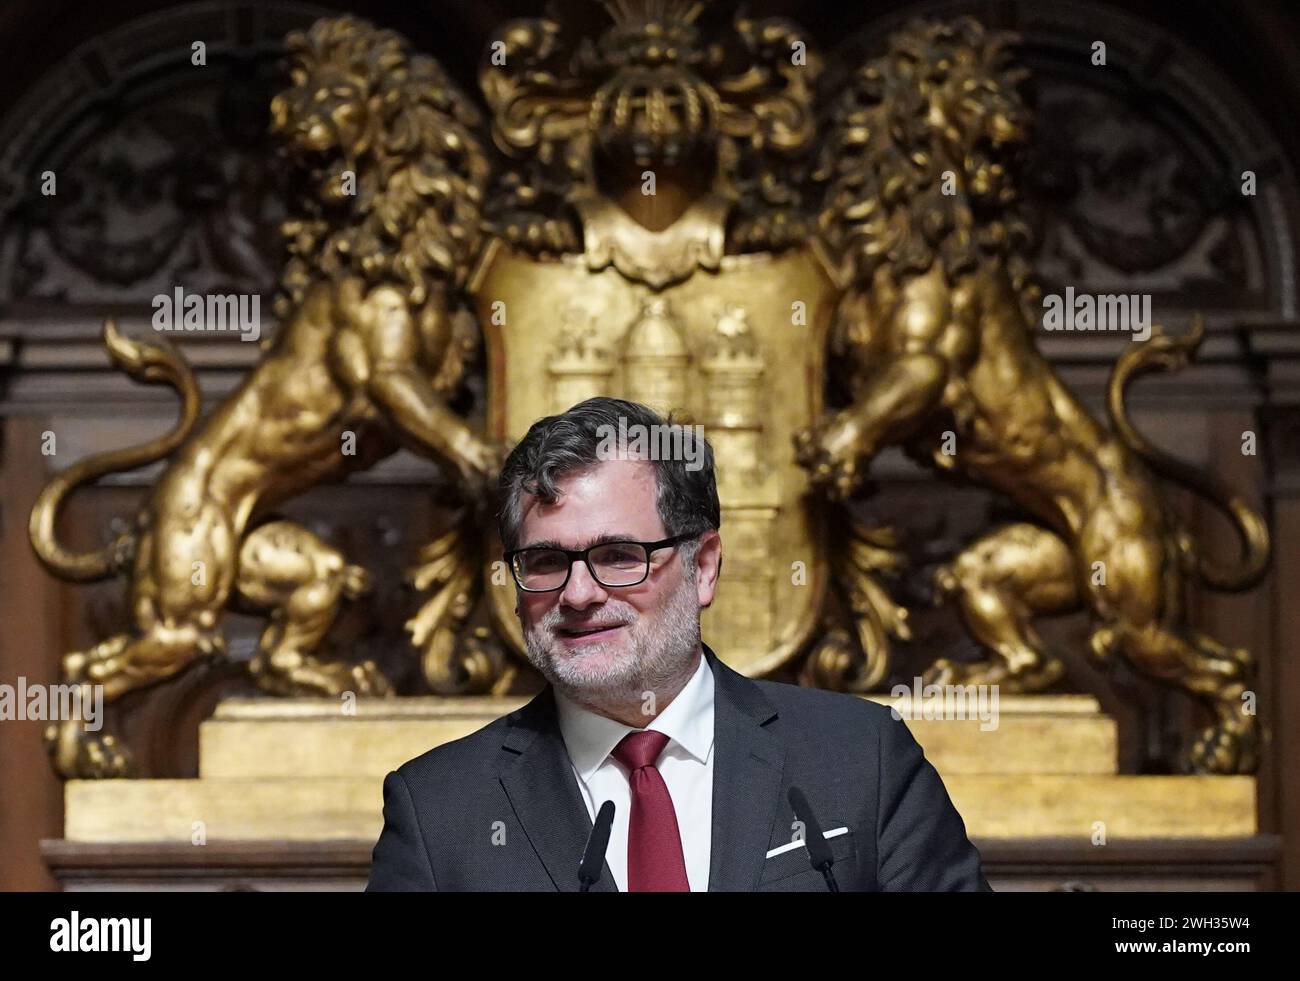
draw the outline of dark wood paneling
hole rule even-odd
[[[47,475],[40,456],[41,434],[47,427],[40,419],[7,419],[0,433],[0,684],[16,685],[21,676],[34,685],[58,682],[58,654],[63,648],[67,590],[43,572],[36,562],[27,539],[27,515]],[[39,840],[62,832],[62,790],[49,765],[42,738],[44,724],[39,721],[0,721],[0,890],[47,890],[55,885],[39,854]]]

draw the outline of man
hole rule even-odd
[[[591,891],[824,891],[829,884],[813,866],[787,795],[791,786],[801,788],[833,858],[832,873],[840,890],[988,890],[979,858],[936,772],[904,725],[886,708],[853,696],[746,678],[726,666],[700,639],[700,611],[713,601],[722,563],[719,506],[710,447],[683,443],[682,459],[647,460],[610,452],[608,435],[666,424],[648,407],[598,397],[534,424],[502,469],[500,531],[516,586],[517,608],[530,660],[550,685],[528,705],[465,738],[434,749],[388,775],[384,784],[384,828],[373,854],[369,890],[579,890],[579,863],[603,801],[616,805],[605,865]]]

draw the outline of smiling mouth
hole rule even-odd
[[[604,639],[611,636],[625,625],[621,623],[601,625],[583,628],[560,628],[556,632],[561,639],[569,643],[579,643]]]

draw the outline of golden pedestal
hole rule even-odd
[[[382,777],[401,763],[441,743],[466,735],[524,703],[522,698],[427,698],[356,702],[355,714],[343,714],[337,700],[227,700],[200,729],[200,777],[182,780],[70,781],[66,786],[66,841],[87,843],[187,843],[203,841],[280,842],[375,841],[382,825]],[[1117,774],[1116,726],[1089,696],[1003,696],[996,728],[972,720],[909,719],[908,725],[943,778],[972,838],[1106,840],[1246,838],[1257,833],[1255,783],[1252,777],[1141,776]],[[872,699],[890,706],[888,696]]]

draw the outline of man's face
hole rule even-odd
[[[594,580],[584,562],[573,562],[565,588],[545,593],[518,592],[518,610],[531,662],[558,688],[576,696],[635,698],[660,689],[693,663],[699,644],[699,610],[712,601],[720,549],[717,532],[705,533],[695,559],[688,565],[679,546],[654,552],[646,581],[631,587],[605,587]],[[619,539],[652,543],[668,537],[657,510],[657,487],[653,465],[644,461],[607,461],[559,479],[559,498],[549,506],[530,495],[523,495],[519,548],[543,545],[580,550],[602,540]]]

